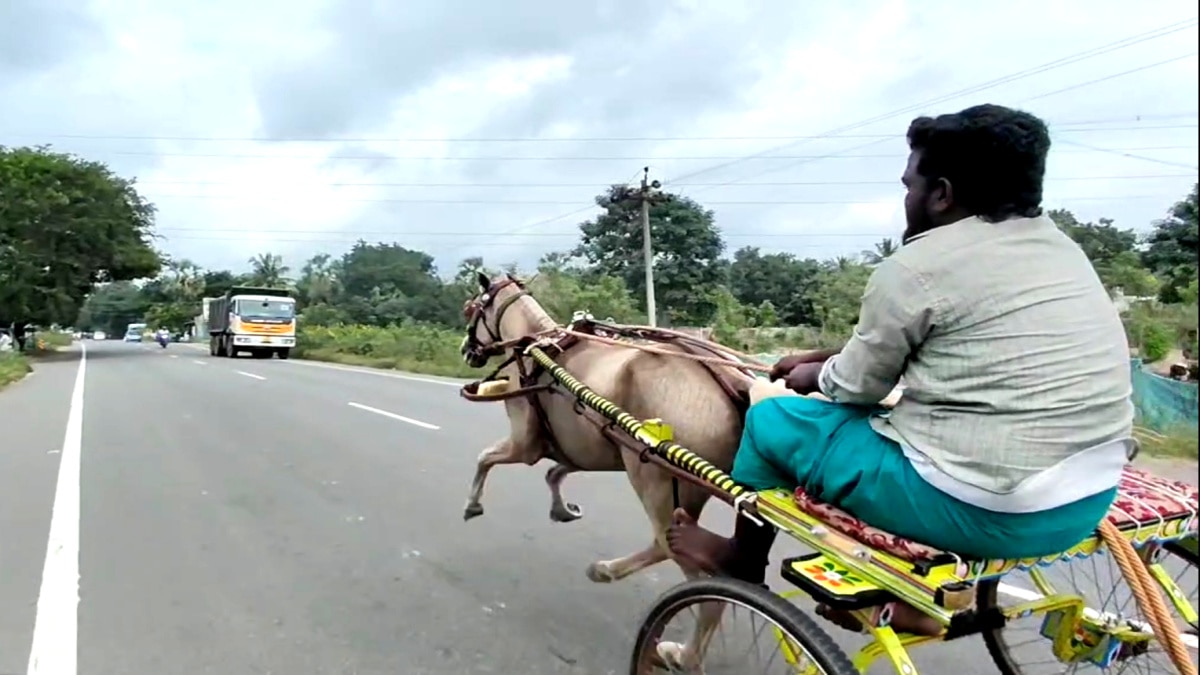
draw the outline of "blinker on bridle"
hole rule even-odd
[[[477,298],[468,304],[468,328],[466,352],[480,358],[493,356],[504,352],[506,346],[499,332],[501,322],[506,311],[516,300],[527,294],[524,283],[510,276],[505,279],[494,283]],[[510,285],[514,285],[520,290],[503,301],[496,312],[494,329],[486,320],[486,310],[491,306],[499,292]],[[486,345],[481,344],[477,336],[477,329],[481,325],[492,341]]]

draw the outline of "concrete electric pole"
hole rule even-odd
[[[653,261],[653,244],[650,220],[650,208],[652,203],[658,199],[658,191],[662,184],[657,180],[649,181],[649,167],[644,167],[640,187],[634,194],[640,205],[643,240],[643,250],[645,273],[646,297],[646,303],[649,325],[653,327],[657,327],[657,312],[655,296]]]

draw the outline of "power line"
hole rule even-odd
[[[1130,70],[1052,91],[1018,102],[1017,106],[1029,101],[1063,93],[1069,91],[1100,82],[1110,80],[1176,61],[1196,54],[1191,54],[1158,62]],[[796,166],[807,163],[812,160],[803,160],[798,162],[782,166],[770,167],[740,178],[730,179],[726,184],[738,183],[748,178],[753,178],[790,169]],[[876,141],[852,148],[859,149],[873,145],[880,141]],[[1057,138],[1062,131],[1056,131],[1053,135]]]
[[[16,137],[58,138],[77,140],[173,141],[202,142],[304,143],[587,143],[610,142],[693,142],[790,140],[844,138],[883,138],[895,136],[882,134],[795,135],[685,136],[635,137],[564,137],[556,138],[534,137],[387,137],[287,138],[161,135],[72,134],[28,132],[6,135]],[[1200,113],[1192,112],[1150,115],[1137,115],[1118,118],[1056,122],[1050,125],[1057,129],[1069,129],[1073,127],[1129,122],[1157,121],[1197,117]],[[1136,129],[1141,127],[1120,127],[1113,129],[1083,129],[1080,131],[1095,131]]]
[[[317,197],[306,196],[303,201],[318,201],[360,203],[397,203],[437,205],[564,205],[578,204],[578,200],[507,200],[485,199],[432,199]],[[731,201],[706,201],[705,205],[773,206],[778,205],[841,205],[874,204],[879,200],[735,200]],[[156,199],[170,198],[204,200],[255,201],[297,201],[296,195],[277,196],[259,195],[212,195],[190,194],[161,194]],[[1162,195],[1127,195],[1123,196],[1095,196],[1058,198],[1058,201],[1105,201],[1147,199],[1171,199]]]
[[[357,238],[366,236],[373,237],[442,237],[455,238],[492,236],[488,231],[440,231],[434,230],[412,231],[384,230],[357,230],[353,231],[337,230],[259,229],[235,228],[170,228],[156,228],[157,231],[218,234],[225,233],[237,233],[247,235],[298,234],[335,235]],[[750,231],[730,234],[722,232],[723,237],[733,236],[751,238],[791,238],[795,239],[857,237],[894,237],[897,233],[812,231],[796,232]],[[520,237],[547,238],[578,238],[579,234],[576,230],[569,232],[547,232],[525,233]],[[213,240],[235,240],[241,237],[221,236],[212,237]],[[192,235],[172,235],[171,238],[198,239]]]
[[[1118,148],[1102,148],[1071,141],[1063,141],[1063,142],[1096,152],[1108,153],[1130,158],[1165,165],[1196,170],[1200,170],[1197,165],[1191,164],[1172,162],[1155,158],[1130,153]]]
[[[166,157],[205,157],[209,159],[236,160],[309,160],[387,162],[580,162],[709,161],[738,159],[739,155],[654,156],[646,155],[402,155],[375,156],[371,155],[287,155],[224,153],[154,153],[137,150],[104,150],[103,154]],[[833,160],[893,159],[906,156],[893,153],[881,154],[849,155],[843,149],[816,155],[766,155],[755,157],[755,161],[772,160]],[[1157,147],[1139,148],[1128,148],[1128,150],[1193,150],[1195,145],[1157,145]],[[868,147],[900,137],[889,136],[878,141],[855,146],[851,150]],[[1200,129],[1200,125],[1193,125],[1154,127],[1154,129]],[[1076,151],[1066,154],[1080,154]]]
[[[1146,70],[1197,56],[1197,51],[1145,65],[1118,73],[1079,83],[1047,92],[1022,100],[1022,104],[1032,101],[1063,93],[1084,87],[1141,72]]]
[[[1200,21],[1194,17],[1187,20],[1177,22],[1121,40],[1045,63],[1039,66],[1014,73],[939,97],[901,108],[849,125],[827,131],[824,135],[842,133],[936,104],[988,89],[1006,83],[1058,68],[1178,32],[1197,25]],[[799,143],[794,142],[738,160],[723,163],[677,177],[675,182],[682,182],[700,175],[731,166],[744,161],[779,150],[785,150]],[[538,221],[498,235],[502,237],[527,229],[558,221],[594,209],[593,204],[574,211],[547,219]]]
[[[1162,37],[1196,26],[1200,21],[1196,18],[1191,18],[1091,49],[1080,52],[1033,67],[915,104],[904,107],[825,132],[822,136],[838,134],[889,119],[900,115],[914,112],[931,105],[945,102],[1056,69]],[[678,181],[731,166],[739,162],[732,162],[689,173],[674,180]],[[783,145],[759,154],[767,154],[792,147],[805,141],[800,141]],[[745,159],[754,159],[754,154]]]
[[[398,182],[335,182],[306,183],[304,187],[392,187],[415,188],[495,188],[499,189],[520,188],[597,188],[597,182],[571,183],[442,183],[430,182],[420,183]],[[885,180],[820,181],[793,181],[740,183],[730,187],[832,186],[839,185],[896,185],[898,180],[892,178]],[[1135,180],[1195,177],[1190,172],[1169,174],[1055,177],[1048,178],[1045,182],[1068,181]],[[231,185],[248,186],[245,180],[208,181],[204,180],[158,180],[142,181],[138,180],[137,186],[170,185]],[[677,186],[697,187],[712,186],[728,186],[723,183],[688,183]],[[1184,146],[1166,146],[1172,149],[1183,149]],[[1144,150],[1165,149],[1160,148],[1131,148]],[[1197,146],[1185,146],[1195,150]],[[1107,151],[1098,147],[1095,151]]]

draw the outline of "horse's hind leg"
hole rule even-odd
[[[545,479],[551,493],[552,499],[550,513],[550,519],[555,522],[571,522],[582,517],[583,513],[581,507],[576,504],[565,501],[562,494],[562,482],[569,474],[574,473],[576,469],[560,464],[556,464],[547,471]]]
[[[469,520],[484,514],[484,509],[481,501],[487,476],[493,467],[500,464],[512,464],[525,461],[524,456],[511,438],[506,438],[483,450],[479,456],[476,470],[464,511],[464,520]]]
[[[624,452],[623,456],[628,477],[643,506],[651,525],[654,538],[649,547],[620,558],[598,561],[588,566],[587,575],[590,580],[602,583],[618,580],[671,558],[666,540],[666,531],[670,524],[675,504],[675,491],[669,475],[656,466],[642,462],[635,454]],[[682,482],[679,487],[680,506],[697,519],[708,497],[708,493]],[[694,575],[693,571],[680,564],[686,575]]]
[[[595,562],[589,565],[586,571],[587,578],[592,581],[598,583],[608,583],[622,579],[632,574],[669,559],[666,550],[656,540],[645,549],[620,558]]]

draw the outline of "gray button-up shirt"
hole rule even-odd
[[[858,325],[843,351],[827,363],[820,378],[822,394],[842,403],[872,404],[886,396],[904,378],[904,395],[891,413],[871,420],[877,432],[899,443],[918,472],[930,483],[964,501],[1000,512],[1030,512],[1052,508],[1114,487],[1133,452],[1130,357],[1119,314],[1085,255],[1047,216],[991,223],[970,217],[916,237],[876,267],[864,293]]]

